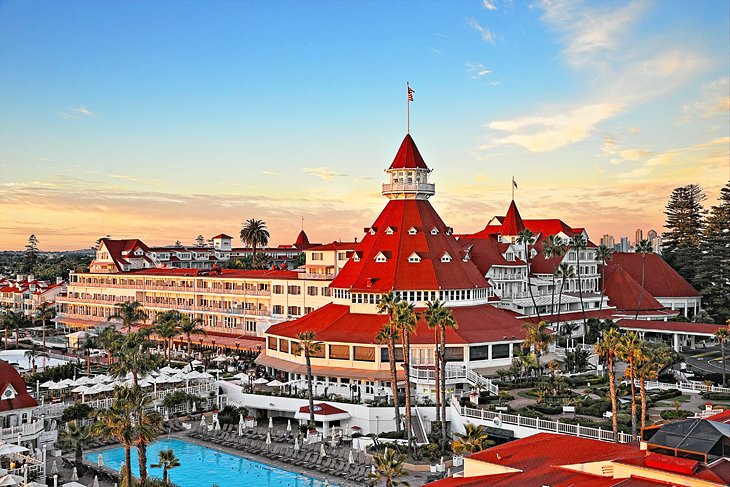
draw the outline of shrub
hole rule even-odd
[[[690,411],[682,409],[676,412],[673,408],[672,410],[667,410],[661,411],[661,415],[662,419],[667,420],[682,418],[686,418],[694,415],[694,413]]]
[[[428,444],[421,446],[421,453],[426,457],[432,462],[439,461],[442,454],[440,447],[437,443],[428,443]]]
[[[550,404],[537,404],[530,406],[532,409],[546,415],[553,415],[562,413],[562,406],[558,405]]]
[[[396,431],[387,432],[379,434],[380,439],[381,438],[394,439],[405,439],[405,430],[401,430],[400,432]]]
[[[719,400],[730,400],[730,393],[707,392],[703,392],[701,396],[705,399],[718,401]]]
[[[64,422],[68,422],[73,420],[77,420],[86,419],[89,415],[93,409],[89,405],[82,403],[75,403],[64,410],[64,411],[60,419]]]
[[[607,400],[596,400],[586,404],[587,401],[580,405],[576,406],[576,413],[582,415],[593,416],[598,417],[602,417],[605,412],[611,410],[611,402]]]

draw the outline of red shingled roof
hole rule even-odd
[[[407,134],[403,140],[395,157],[389,168],[390,169],[410,169],[417,168],[428,169],[426,164],[414,142],[410,134]]]
[[[308,237],[304,230],[302,229],[298,235],[296,240],[294,244],[294,246],[298,247],[305,246],[309,246],[310,244]]]
[[[122,256],[123,253],[129,253],[139,248],[146,252],[150,251],[149,247],[140,240],[138,239],[124,239],[118,240],[102,238],[100,242],[100,246],[103,243],[118,270],[122,270],[118,263],[129,264]],[[128,254],[126,258],[135,258],[135,256]]]
[[[502,227],[501,231],[502,235],[515,236],[525,229],[525,225],[521,217],[514,200],[512,200],[507,213],[502,222]]]
[[[221,234],[217,235],[211,238],[214,239],[230,239],[234,238],[226,234]]]
[[[660,310],[666,307],[657,301],[646,289],[642,289],[641,285],[636,281],[619,265],[609,266],[606,272],[605,292],[609,299],[609,304],[620,310],[634,310],[638,307],[642,310]]]
[[[727,326],[713,324],[670,321],[658,321],[644,320],[622,319],[617,323],[620,328],[636,330],[654,330],[671,331],[690,334],[694,333],[713,334],[721,328],[725,328]]]
[[[0,411],[7,411],[19,409],[35,407],[38,405],[37,401],[30,396],[27,391],[25,382],[14,367],[5,361],[0,360],[0,394],[3,394],[8,386],[11,385],[16,394],[14,399],[5,399],[0,395]]]
[[[654,254],[647,254],[645,262],[645,288],[653,297],[694,297],[700,294],[658,255]],[[641,282],[642,262],[642,255],[634,253],[614,253],[612,260],[608,262],[608,268],[615,266],[621,266],[636,282]]]
[[[310,248],[306,250],[311,251],[319,251],[342,250],[354,250],[358,247],[358,242],[349,242],[333,241],[333,242],[316,246]]]
[[[495,238],[488,236],[485,238],[474,238],[466,237],[462,238],[458,241],[463,247],[466,253],[468,249],[471,261],[475,264],[482,275],[486,275],[492,266],[507,266],[511,267],[526,266],[525,262],[519,259],[511,261],[507,260],[504,256],[510,244],[498,242]]]
[[[317,339],[326,342],[334,342],[376,344],[375,335],[387,321],[387,316],[382,314],[363,314],[350,312],[349,306],[330,303],[298,319],[274,325],[268,328],[266,334],[292,338],[296,338],[298,333],[305,331],[313,331]],[[519,340],[524,340],[523,323],[507,312],[488,305],[452,308],[453,317],[459,325],[456,330],[447,329],[447,343],[456,344]],[[433,340],[433,332],[429,330],[422,312],[414,334],[411,339],[412,344],[430,344]]]
[[[314,405],[314,410],[316,415],[326,416],[338,414],[347,413],[348,412],[338,408],[327,403],[318,403]],[[299,408],[299,413],[310,414],[310,408],[308,404]]]
[[[464,289],[489,286],[483,276],[471,261],[464,262],[462,245],[448,232],[448,228],[427,200],[390,200],[358,246],[356,251],[360,261],[350,259],[332,282],[331,287],[377,292],[386,292],[392,289],[409,290]],[[409,257],[415,252],[422,259],[417,263],[408,262]],[[386,262],[376,262],[376,256],[381,253],[386,256]],[[450,262],[441,262],[445,251],[451,258]],[[407,230],[412,227],[419,229],[415,235],[410,235]],[[389,227],[397,229],[390,234],[385,230]],[[436,235],[431,233],[436,228]]]
[[[209,271],[191,268],[149,268],[125,272],[124,275],[141,275],[164,276],[179,276],[192,277],[209,275],[212,276],[219,276],[223,278],[261,278],[284,279],[298,279],[299,272],[288,270],[269,270],[271,269],[257,270],[229,269],[221,269],[220,275],[213,271]]]

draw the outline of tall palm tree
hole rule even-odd
[[[462,434],[457,433],[455,436],[457,437],[452,444],[452,449],[455,453],[460,454],[466,453],[471,454],[483,450],[484,448],[493,444],[493,442],[489,440],[483,426],[471,423],[467,423],[464,425],[466,433]]]
[[[635,249],[635,253],[641,254],[642,260],[642,272],[641,285],[642,291],[639,295],[637,305],[637,307],[634,320],[637,320],[640,311],[642,298],[644,293],[645,281],[645,271],[646,255],[653,253],[653,248],[651,244],[648,240],[642,240],[636,243]]]
[[[139,377],[143,377],[158,369],[160,365],[160,360],[149,352],[152,346],[145,333],[138,332],[127,334],[115,348],[117,361],[109,366],[109,370],[110,374],[121,379],[131,372],[134,387],[138,385]]]
[[[38,349],[38,347],[34,342],[30,349],[25,351],[24,356],[30,360],[31,364],[31,369],[32,373],[36,373],[36,359],[39,357],[46,357],[47,355],[46,353]]]
[[[719,342],[721,347],[722,372],[722,376],[723,386],[727,386],[726,374],[725,351],[725,345],[729,338],[730,340],[730,323],[728,327],[719,329],[715,332],[715,336]]]
[[[617,329],[612,327],[602,333],[602,335],[595,345],[595,354],[603,358],[608,369],[609,387],[609,393],[611,401],[612,413],[612,425],[614,436],[614,441],[618,443],[617,411],[618,407],[617,402],[617,398],[615,374],[615,369],[616,351],[618,343],[621,337]]]
[[[43,301],[36,309],[36,319],[41,323],[42,327],[42,342],[43,350],[47,349],[46,348],[46,325],[47,321],[52,320],[56,315],[55,306],[45,301]]]
[[[384,453],[373,456],[373,461],[374,471],[367,476],[377,482],[383,479],[385,487],[409,487],[409,482],[397,480],[396,479],[407,474],[404,469],[405,456],[396,452],[396,450],[386,446]]]
[[[196,334],[205,335],[207,334],[203,327],[204,323],[201,318],[192,318],[185,314],[178,325],[178,330],[186,336],[187,344],[187,353],[192,356],[192,341],[191,336]]]
[[[444,312],[446,310],[438,300],[426,302],[427,308],[425,312],[426,323],[430,330],[434,330],[434,360],[436,403],[436,422],[440,422],[441,407],[440,406],[440,374],[441,370],[440,351],[440,330],[441,332],[440,322],[443,318]]]
[[[526,228],[524,230],[520,231],[516,239],[516,243],[523,244],[525,261],[527,266],[527,287],[536,313],[539,321],[542,321],[541,316],[532,291],[530,276],[531,272],[530,265],[531,260],[530,255],[529,246],[533,245],[535,240],[533,232]]]
[[[374,337],[378,343],[387,345],[389,362],[391,375],[392,390],[394,410],[394,417],[397,432],[401,432],[401,424],[399,402],[397,395],[397,372],[395,356],[395,342],[399,337],[399,329],[392,321],[387,321]]]
[[[132,487],[131,454],[131,449],[134,444],[134,423],[131,410],[127,397],[127,390],[124,388],[116,388],[114,394],[114,399],[109,409],[98,409],[97,419],[94,423],[92,428],[96,436],[107,439],[113,439],[120,443],[124,449],[125,453],[125,483],[126,487]]]
[[[579,325],[572,322],[566,322],[561,331],[560,330],[560,334],[564,337],[566,341],[566,350],[568,347],[568,341],[579,328]]]
[[[576,233],[572,238],[570,244],[570,248],[576,252],[576,257],[577,277],[579,297],[580,301],[583,320],[583,333],[587,333],[587,322],[583,297],[581,273],[580,258],[581,251],[586,249],[587,244],[581,233]]]
[[[107,352],[109,363],[110,366],[113,361],[113,356],[122,340],[122,335],[112,326],[107,326],[98,337],[97,340],[98,345]]]
[[[161,430],[163,418],[158,412],[154,410],[154,405],[151,397],[143,392],[140,387],[134,386],[128,389],[128,393],[126,399],[128,407],[134,420],[134,442],[137,447],[138,453],[138,460],[140,475],[140,480],[144,483],[147,478],[147,446],[159,436]]]
[[[115,304],[115,313],[110,316],[108,321],[117,320],[121,321],[122,326],[127,328],[127,333],[131,333],[132,326],[142,324],[149,318],[142,308],[142,303],[135,301],[125,302]]]
[[[664,367],[670,363],[671,359],[671,354],[667,346],[662,343],[658,343],[642,342],[640,352],[637,356],[636,365],[636,373],[639,380],[641,407],[641,424],[642,430],[646,425],[647,402],[646,391],[646,380],[656,380]]]
[[[178,334],[178,328],[181,321],[181,314],[176,310],[167,310],[156,315],[153,329],[163,342],[166,357],[169,364],[171,357],[171,342]]]
[[[162,479],[165,484],[169,484],[168,475],[168,471],[174,468],[181,466],[180,459],[176,457],[173,449],[168,449],[164,450],[160,450],[158,453],[158,457],[159,459],[157,464],[152,464],[151,467],[156,468],[162,468]]]
[[[2,316],[2,321],[4,325],[5,329],[5,348],[7,351],[8,345],[8,329],[15,329],[15,348],[18,349],[19,347],[19,330],[24,321],[24,318],[22,314],[13,311],[7,308]]]
[[[378,313],[387,314],[388,320],[376,337],[382,344],[385,339],[387,342],[391,374],[392,390],[394,410],[394,419],[396,423],[396,431],[401,432],[401,422],[400,409],[397,391],[397,372],[395,356],[395,343],[399,336],[399,327],[394,320],[396,306],[400,300],[391,289],[388,293],[380,295],[377,307]]]
[[[539,323],[523,322],[522,328],[526,336],[522,346],[525,348],[534,348],[534,349],[539,367],[539,360],[542,353],[547,351],[550,344],[555,340],[555,335],[548,333],[548,327],[546,321],[541,321]]]
[[[415,447],[412,428],[411,417],[411,388],[410,365],[410,335],[415,332],[418,316],[415,311],[415,304],[404,301],[400,301],[396,306],[395,313],[395,319],[400,329],[401,341],[403,349],[403,364],[405,371],[406,390],[405,401],[405,420],[409,451],[415,454]]]
[[[602,304],[605,294],[605,272],[608,261],[612,260],[612,255],[614,250],[605,245],[601,244],[596,250],[595,261],[602,263],[601,270],[602,278],[601,295],[599,303],[599,310],[603,309],[602,308]]]
[[[67,423],[65,428],[59,432],[64,446],[75,451],[75,461],[80,464],[83,460],[83,449],[90,444],[93,439],[92,431],[90,426],[86,424],[78,423],[75,419]]]
[[[560,329],[560,321],[562,301],[562,295],[564,287],[566,280],[573,279],[575,276],[575,274],[573,266],[566,263],[561,263],[558,268],[554,275],[561,281],[560,287],[558,295],[558,301],[557,324],[556,330],[559,331]]]
[[[299,347],[304,353],[306,364],[306,370],[308,390],[310,415],[310,427],[314,426],[315,422],[314,417],[313,379],[311,365],[311,356],[317,354],[321,351],[323,344],[315,340],[315,334],[312,330],[308,332],[300,332],[297,336],[299,343]]]
[[[552,276],[551,295],[551,303],[550,314],[555,315],[554,305],[555,289],[555,281],[558,264],[557,259],[562,256],[565,252],[561,238],[556,235],[552,235],[543,240],[543,251],[542,249],[543,257],[547,260],[551,260],[553,268]]]
[[[257,247],[265,247],[268,243],[270,235],[266,227],[266,223],[264,221],[256,219],[248,219],[242,224],[242,228],[240,232],[240,239],[244,245],[250,245],[252,248],[252,259],[255,259]]]
[[[635,437],[637,433],[637,423],[636,419],[637,411],[635,387],[636,371],[636,361],[640,358],[642,341],[636,332],[631,331],[622,336],[618,342],[616,351],[619,358],[628,364],[625,373],[629,377],[631,389],[631,396],[632,436]]]

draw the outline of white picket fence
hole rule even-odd
[[[704,383],[695,381],[690,381],[674,383],[666,383],[655,381],[645,381],[645,386],[647,390],[657,389],[664,390],[676,389],[683,392],[698,393],[706,392],[730,394],[730,388],[726,387],[712,385],[708,385]],[[635,380],[635,385],[639,387],[639,380]]]
[[[504,424],[519,426],[525,428],[534,429],[536,432],[540,431],[556,433],[588,438],[610,442],[614,442],[615,438],[612,430],[605,430],[601,428],[588,427],[572,424],[562,423],[558,421],[546,420],[507,413],[487,411],[488,410],[464,407],[460,406],[458,400],[452,399],[452,405],[463,418],[467,418],[491,422],[493,426]],[[618,443],[627,443],[639,440],[630,434],[618,432]],[[500,418],[496,421],[495,422],[495,418]]]
[[[474,386],[482,388],[492,394],[498,395],[499,391],[499,387],[489,379],[475,372],[464,365],[458,364],[447,364],[446,369],[446,381],[454,381],[465,380]],[[431,368],[425,368],[409,367],[411,379],[416,382],[434,383],[435,379],[435,370]]]

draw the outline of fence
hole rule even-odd
[[[730,388],[726,387],[705,384],[705,383],[694,381],[679,382],[674,384],[655,381],[645,381],[645,389],[657,389],[661,390],[676,389],[685,392],[693,392],[697,393],[706,392],[730,394]],[[635,380],[635,386],[639,386],[639,380]]]
[[[601,428],[586,427],[575,424],[562,423],[558,421],[546,420],[505,413],[488,411],[483,409],[477,409],[459,406],[458,400],[452,399],[452,405],[459,413],[463,417],[476,419],[484,421],[491,421],[496,424],[508,424],[541,431],[563,434],[579,437],[590,438],[603,441],[614,442],[615,438],[612,430],[605,430]],[[639,440],[628,433],[618,432],[618,443],[627,443]],[[500,418],[496,423],[495,418]]]
[[[499,394],[499,389],[497,385],[493,383],[490,379],[484,377],[463,365],[447,364],[446,371],[446,380],[465,380],[478,387],[482,388],[495,395]],[[417,368],[413,366],[409,368],[411,379],[418,381],[434,382],[435,378],[435,370],[428,368]]]

